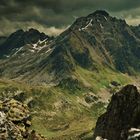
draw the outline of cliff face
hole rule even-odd
[[[100,137],[104,139],[113,140],[119,140],[136,139],[136,137],[140,137],[135,133],[139,133],[140,119],[139,121],[140,115],[140,95],[135,86],[131,85],[127,85],[127,86],[117,93],[113,95],[110,103],[108,106],[106,113],[105,113],[100,117],[99,118],[97,122],[94,134],[94,139],[98,139]]]

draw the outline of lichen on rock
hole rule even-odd
[[[29,128],[31,125],[31,114],[27,105],[20,102],[14,99],[7,99],[4,101],[0,101],[0,140],[42,140],[46,139],[44,138],[39,135],[33,130],[29,130]]]

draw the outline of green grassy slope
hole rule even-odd
[[[84,139],[91,136],[92,128],[94,128],[97,119],[105,110],[111,95],[115,91],[120,87],[111,86],[110,82],[114,81],[118,83],[122,86],[129,83],[132,83],[136,80],[124,73],[128,73],[134,76],[140,70],[139,61],[139,47],[140,41],[139,36],[136,36],[134,31],[123,21],[112,17],[104,11],[99,11],[86,17],[77,19],[73,25],[50,43],[50,45],[38,52],[33,54],[20,54],[4,59],[0,59],[0,78],[7,77],[7,79],[0,79],[0,98],[13,97],[17,94],[16,97],[29,105],[32,115],[32,128],[46,137],[51,140],[76,139]],[[88,23],[92,21],[92,26]],[[48,47],[51,51],[48,52]],[[6,80],[11,78],[13,80]],[[22,94],[17,95],[22,92]]]
[[[71,78],[66,78],[65,81],[56,86],[52,86],[44,85],[40,86],[30,85],[25,83],[14,81],[4,79],[0,80],[0,97],[12,97],[18,91],[23,91],[24,95],[21,97],[23,102],[27,103],[30,107],[32,114],[32,128],[46,137],[51,140],[60,139],[71,139],[69,138],[76,139],[83,139],[91,136],[92,129],[94,128],[97,118],[105,111],[105,107],[107,103],[105,103],[100,99],[109,98],[100,96],[100,92],[104,92],[103,95],[107,94],[110,89],[109,85],[112,80],[115,80],[123,85],[133,81],[129,76],[119,73],[111,71],[108,69],[103,69],[98,72],[93,72],[89,70],[86,70],[80,67],[77,67],[75,72],[73,73]],[[91,103],[85,102],[85,98],[89,93],[95,95],[99,98],[97,102],[96,101]],[[75,78],[78,77],[78,79]]]

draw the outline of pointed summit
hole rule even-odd
[[[110,17],[109,13],[104,10],[96,10],[96,11],[88,15],[88,16],[77,18],[75,22],[72,24],[71,29],[76,30],[80,28],[83,28],[84,29],[88,27],[88,26],[92,26],[92,23],[94,23],[94,26],[97,21],[100,25],[101,23],[102,22],[107,21]]]
[[[109,15],[109,13],[104,10],[97,10],[91,14],[88,15],[88,17],[93,16],[100,15],[108,17]]]
[[[32,47],[32,43],[33,44],[39,43],[37,42],[39,41],[43,43],[43,41],[45,46],[45,40],[49,41],[53,39],[54,38],[47,35],[44,33],[42,33],[35,29],[31,28],[29,30],[25,31],[21,29],[18,30],[13,33],[6,39],[0,44],[0,58],[5,57],[7,55],[11,56],[9,55],[15,54],[13,53],[18,51],[16,50],[23,48],[21,47],[28,45],[26,44],[30,44]]]
[[[94,14],[98,14],[106,16],[109,16],[109,13],[104,10],[98,10],[94,12]]]

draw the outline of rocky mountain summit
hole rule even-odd
[[[22,79],[26,79],[27,81],[41,83],[48,83],[52,82],[55,83],[62,80],[67,78],[72,77],[79,68],[93,72],[100,72],[103,68],[112,71],[124,73],[128,73],[130,75],[134,75],[140,72],[139,60],[140,62],[139,52],[140,40],[138,27],[133,27],[128,25],[124,20],[115,18],[110,15],[105,11],[99,10],[92,13],[85,17],[78,18],[68,29],[54,39],[54,38],[48,36],[43,33],[39,33],[36,29],[31,29],[28,31],[19,30],[8,37],[0,47],[0,57],[1,55],[0,64],[0,76],[5,77]],[[75,76],[75,79],[79,79],[79,77]],[[34,76],[33,75],[34,73],[38,73]],[[136,64],[132,62],[139,62]]]
[[[10,35],[9,37],[5,39],[4,37],[2,38],[1,36],[0,41],[0,58],[4,58],[11,57],[14,55],[19,54],[22,52],[23,55],[23,51],[25,54],[25,50],[29,52],[34,52],[38,51],[48,44],[49,44],[49,42],[54,38],[49,36],[44,33],[41,33],[37,30],[32,28],[27,31],[21,30],[23,29],[18,30]]]
[[[105,113],[98,119],[94,133],[94,139],[99,140],[97,139],[103,140],[101,139],[114,140],[135,140],[140,139],[140,119],[139,121],[140,115],[140,94],[135,86],[131,85],[127,85],[121,90],[117,93],[115,93],[112,97],[110,104],[108,105],[106,113]]]

